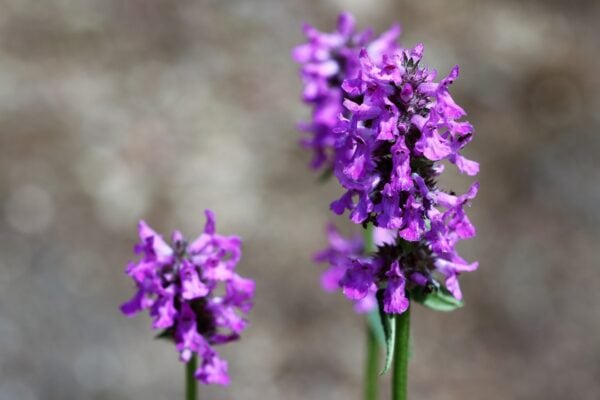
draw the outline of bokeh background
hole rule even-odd
[[[404,26],[403,45],[426,44],[425,60],[443,74],[459,62],[462,74],[452,90],[478,131],[466,154],[481,162],[481,191],[470,212],[480,235],[461,247],[465,258],[480,261],[480,271],[462,277],[467,307],[447,315],[419,308],[413,313],[413,354],[410,367],[411,399],[557,399],[596,400],[600,398],[600,211],[600,74],[600,4],[596,1],[338,1],[46,0],[0,0],[0,400],[129,399],[182,398],[183,368],[172,345],[153,340],[148,318],[124,319],[117,307],[132,294],[132,284],[122,273],[135,240],[135,223],[142,217],[162,233],[179,227],[190,236],[202,230],[204,207],[217,211],[219,231],[243,235],[246,247],[240,272],[257,280],[258,290],[251,326],[239,343],[220,349],[229,362],[234,384],[228,388],[202,388],[202,399],[360,399],[364,345],[363,320],[340,295],[323,294],[319,287],[320,267],[311,263],[311,254],[325,245],[323,225],[332,218],[327,204],[341,192],[334,181],[322,185],[307,167],[311,155],[299,148],[295,123],[309,114],[299,100],[300,82],[289,50],[302,40],[300,23],[307,20],[323,30],[332,30],[339,10],[354,11],[360,24],[381,31],[397,20]],[[450,172],[443,183],[462,191],[469,179]],[[343,218],[336,218],[346,233],[352,230]]]

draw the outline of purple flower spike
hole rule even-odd
[[[302,65],[302,75],[306,89],[304,100],[313,105],[313,122],[306,127],[314,136],[308,144],[317,154],[315,167],[328,164],[344,191],[339,198],[331,203],[330,208],[337,216],[346,213],[353,224],[371,224],[387,233],[385,243],[376,243],[378,249],[372,254],[365,254],[355,240],[344,242],[334,230],[329,232],[330,247],[317,255],[316,260],[330,264],[322,279],[324,288],[329,291],[341,288],[346,297],[355,302],[381,291],[384,312],[399,314],[409,307],[409,298],[422,299],[441,290],[459,300],[463,297],[457,280],[461,273],[475,270],[479,264],[466,262],[456,251],[458,241],[475,237],[476,230],[464,211],[476,195],[479,187],[476,183],[463,195],[445,191],[437,185],[437,179],[444,169],[443,161],[454,164],[459,172],[472,177],[479,172],[479,164],[460,154],[473,137],[473,126],[463,119],[467,112],[451,96],[450,87],[459,77],[459,66],[453,67],[446,77],[436,82],[436,72],[423,64],[424,44],[417,44],[413,49],[402,49],[395,43],[400,30],[394,28],[374,42],[369,42],[368,34],[352,34],[355,21],[346,15],[341,15],[336,33],[326,34],[307,28],[308,43],[296,49],[306,57],[295,57]],[[327,119],[320,119],[324,109],[329,113]]]
[[[353,88],[345,91],[343,103],[344,111],[338,114],[340,120],[335,130],[335,175],[347,191],[342,198],[360,198],[360,203],[346,202],[343,207],[349,210],[351,219],[355,222],[360,223],[370,220],[382,227],[390,229],[400,229],[400,235],[407,241],[420,241],[425,233],[424,222],[430,209],[435,205],[432,200],[438,191],[433,182],[438,173],[436,162],[446,159],[455,164],[461,172],[471,175],[478,173],[478,163],[468,160],[459,153],[471,139],[473,128],[468,122],[458,120],[465,115],[464,110],[454,102],[448,91],[449,85],[458,78],[457,66],[439,83],[434,82],[435,72],[419,65],[424,51],[422,45],[418,45],[412,50],[389,52],[381,62],[376,62],[364,48],[359,57],[360,65],[358,77],[344,81],[342,88]],[[343,210],[338,200],[334,207],[337,214]],[[418,185],[417,179],[427,183]],[[430,192],[429,198],[423,198]]]
[[[182,362],[188,362],[194,353],[202,357],[202,363],[195,373],[196,379],[205,384],[229,385],[230,380],[226,361],[220,358],[212,346],[236,340],[248,324],[244,316],[251,310],[255,287],[254,281],[242,277],[234,271],[241,257],[241,239],[235,236],[223,236],[215,233],[215,215],[211,210],[205,210],[207,220],[203,234],[188,244],[179,231],[173,233],[171,246],[142,220],[138,227],[140,242],[134,249],[142,258],[138,261],[127,264],[126,272],[135,282],[137,290],[133,298],[122,305],[120,310],[127,316],[132,317],[146,308],[153,319],[153,329],[164,329],[160,336],[174,340]]]

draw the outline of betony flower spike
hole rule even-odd
[[[305,86],[304,100],[313,105],[313,120],[308,125],[315,138],[309,145],[318,155],[316,167],[327,161],[345,193],[331,204],[331,210],[339,216],[347,212],[351,221],[359,225],[371,224],[387,233],[388,241],[371,254],[362,254],[360,239],[354,239],[343,245],[335,232],[329,231],[330,247],[316,257],[320,261],[327,261],[331,266],[324,276],[325,287],[330,290],[337,285],[345,295],[357,304],[373,297],[373,292],[383,291],[383,308],[386,313],[403,313],[408,307],[407,292],[425,293],[444,289],[458,300],[463,298],[457,279],[461,273],[475,270],[479,264],[467,262],[459,256],[455,247],[458,241],[475,236],[475,230],[464,210],[476,195],[480,185],[475,182],[465,194],[458,195],[438,187],[437,179],[444,169],[443,160],[456,166],[459,172],[471,176],[479,173],[479,164],[464,157],[461,150],[473,139],[473,126],[464,119],[466,112],[453,99],[449,90],[460,74],[457,65],[440,81],[436,83],[436,71],[422,65],[424,46],[420,44],[405,50],[395,43],[400,29],[393,29],[381,37],[375,47],[369,40],[358,41],[347,34],[354,29],[353,19],[343,13],[338,23],[337,33],[321,34],[312,28],[305,28],[309,42],[296,48],[295,59],[303,64],[302,75]],[[320,118],[323,110],[329,110],[325,125]],[[326,125],[326,129],[317,132],[317,128]]]
[[[219,357],[213,346],[223,344],[237,339],[248,324],[245,315],[251,310],[255,287],[254,282],[237,274],[235,270],[241,256],[241,239],[236,236],[223,236],[215,233],[215,215],[211,210],[205,210],[206,224],[203,233],[190,243],[186,242],[181,233],[177,231],[173,233],[170,245],[142,220],[138,226],[139,242],[135,247],[135,253],[141,257],[138,261],[129,263],[125,271],[135,282],[137,290],[133,298],[122,305],[120,310],[130,318],[147,309],[153,321],[152,328],[164,330],[159,336],[173,340],[182,362],[188,362],[195,352],[203,360],[194,377],[205,384],[229,385],[228,363]]]

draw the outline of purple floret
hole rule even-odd
[[[242,277],[234,271],[241,257],[241,238],[234,236],[223,236],[215,233],[215,215],[211,210],[205,210],[207,220],[203,234],[188,244],[179,232],[173,232],[171,246],[142,220],[138,227],[140,241],[135,248],[135,253],[141,256],[140,261],[129,263],[125,271],[135,282],[137,291],[133,298],[121,306],[121,311],[131,318],[147,308],[153,320],[152,328],[164,330],[161,336],[173,339],[182,362],[188,362],[195,352],[203,359],[194,376],[202,383],[228,385],[230,380],[227,369],[227,362],[219,357],[213,346],[236,340],[248,324],[244,316],[251,310],[255,286],[254,281]]]

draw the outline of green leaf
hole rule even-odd
[[[459,308],[463,307],[464,303],[456,298],[444,288],[440,288],[429,293],[423,293],[418,296],[412,297],[417,301],[424,305],[424,306],[436,311],[447,312],[453,311]]]
[[[392,364],[393,360],[395,345],[396,318],[396,314],[390,314],[384,313],[384,323],[383,323],[385,335],[386,355],[384,367],[380,373],[380,375],[387,373],[390,368]]]
[[[377,294],[379,312],[379,316],[382,323],[385,341],[386,355],[384,367],[380,374],[381,375],[385,374],[391,367],[393,360],[395,346],[396,332],[396,315],[386,313],[383,308],[383,290],[379,290]]]

